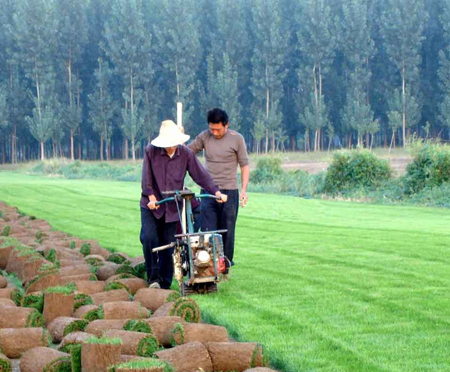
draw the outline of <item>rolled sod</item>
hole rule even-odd
[[[101,305],[109,302],[124,301],[128,301],[130,300],[130,296],[126,289],[118,289],[116,290],[112,290],[110,291],[93,294],[92,293],[91,297],[95,305]]]
[[[129,331],[139,332],[146,333],[153,333],[153,332],[150,326],[145,320],[139,319],[131,319],[124,325],[123,329]]]
[[[0,288],[6,288],[8,284],[8,283],[5,278],[1,275],[0,276]]]
[[[128,291],[130,294],[130,291],[128,287],[124,284],[117,281],[110,281],[112,282],[107,282],[107,284],[105,286],[105,292],[108,291],[120,289],[124,289]]]
[[[123,253],[117,252],[113,253],[107,258],[108,263],[109,262],[113,262],[117,264],[122,264],[126,262],[130,263],[131,262],[131,258],[127,255]]]
[[[60,275],[56,273],[47,275],[40,275],[30,280],[27,284],[26,289],[26,293],[30,293],[40,291],[45,289],[49,287],[53,287],[59,285],[61,281],[60,279]]]
[[[149,360],[149,358],[137,356],[138,355],[133,355],[121,354],[121,362],[123,363],[131,361],[145,360]]]
[[[14,302],[16,306],[20,306],[21,304],[24,293],[24,292],[23,288],[16,288],[11,292],[10,297],[10,299]]]
[[[48,326],[48,330],[51,336],[54,343],[58,343],[67,335],[72,332],[79,331],[84,331],[89,322],[85,320],[71,317],[58,317],[51,322]]]
[[[174,327],[171,332],[171,342],[172,346],[175,346],[196,341],[203,342],[228,342],[228,333],[225,327],[221,326],[214,325],[201,323],[177,323]]]
[[[11,295],[15,288],[13,287],[8,287],[0,289],[0,298],[6,298],[11,299]]]
[[[172,302],[180,297],[179,293],[171,290],[160,289],[154,288],[142,288],[137,291],[134,297],[134,301],[138,301],[145,307],[154,312],[163,305],[168,302]]]
[[[88,280],[88,281],[94,279],[92,278],[96,276],[91,273],[87,273],[89,274],[81,274],[68,276],[64,276],[60,278],[60,281],[61,285],[65,285],[70,283],[72,282]]]
[[[98,319],[100,320],[95,320],[89,323],[85,329],[85,332],[90,333],[98,337],[102,336],[104,332],[111,329],[122,330],[124,326],[127,322],[128,320],[126,319],[108,320]]]
[[[76,293],[74,296],[74,308],[75,310],[79,308],[80,307],[87,305],[92,305],[93,303],[93,301],[91,297],[90,296],[83,293]]]
[[[155,353],[156,357],[160,360],[168,362],[177,372],[187,372],[196,371],[201,369],[206,372],[219,371],[232,371],[228,369],[213,369],[212,361],[208,352],[204,345],[199,342],[193,342],[168,349],[160,351]]]
[[[147,359],[133,359],[114,366],[110,367],[109,372],[168,372],[172,372],[173,370],[170,365],[166,362],[155,359],[145,358]]]
[[[12,306],[0,306],[0,328],[15,328],[36,327],[40,327],[44,325],[43,318],[41,314],[35,309],[22,307]]]
[[[25,282],[40,274],[42,270],[42,266],[50,264],[49,263],[49,262],[43,259],[32,259],[32,260],[24,262],[22,270],[22,274],[21,278],[23,282]]]
[[[122,330],[108,330],[103,334],[108,338],[120,338],[122,341],[122,353],[130,355],[136,355],[144,357],[151,357],[159,348],[159,344],[155,336],[151,334]]]
[[[22,356],[20,362],[20,368],[21,372],[71,372],[71,359],[69,354],[47,347],[37,347],[25,352]]]
[[[80,307],[75,311],[73,315],[75,318],[79,318],[87,320],[90,322],[94,320],[100,319],[99,316],[98,311],[99,307],[96,305],[85,305]]]
[[[122,273],[120,274],[116,274],[110,277],[105,281],[107,284],[118,279],[135,278],[137,277],[133,275],[128,273]]]
[[[133,302],[127,301],[117,301],[115,302],[109,302],[103,304],[103,319],[107,320],[108,319],[141,319],[149,317],[149,311],[138,302],[134,301]]]
[[[0,298],[0,306],[14,306],[12,307],[16,306],[16,304],[13,300],[6,298]]]
[[[0,330],[0,348],[4,354],[9,358],[18,358],[26,351],[39,346],[49,346],[49,336],[47,331],[43,328],[4,328]]]
[[[255,368],[247,369],[243,372],[279,372],[270,368],[264,367],[257,367]]]
[[[20,244],[18,242],[15,244],[8,245],[9,241],[8,244],[5,240],[2,244],[2,242],[0,239],[0,270],[5,270],[7,266],[9,257],[10,254],[15,247],[16,244]]]
[[[122,347],[120,340],[114,339],[93,339],[91,338],[81,345],[81,372],[107,372],[109,367],[120,363],[120,359]]]
[[[204,344],[208,351],[212,361],[214,371],[244,371],[244,370],[256,367],[266,367],[267,362],[263,352],[262,346],[256,343],[236,342],[208,342]]]
[[[184,297],[180,297],[174,302],[170,302],[166,303],[158,308],[151,317],[168,316],[178,316],[187,322],[196,323],[201,322],[201,313],[199,308],[196,302],[192,299]]]
[[[46,291],[44,295],[44,301],[43,314],[46,325],[50,324],[53,320],[59,317],[71,317],[73,313],[74,307],[74,294],[54,293]]]
[[[79,263],[79,264],[72,266],[65,267],[60,269],[60,275],[63,276],[71,276],[85,274],[91,274],[91,269],[90,265],[83,263]]]
[[[105,259],[100,255],[89,255],[84,258],[84,259],[86,263],[90,265],[99,267],[104,265],[105,261]]]
[[[149,325],[151,329],[153,334],[158,338],[159,343],[165,347],[171,347],[171,332],[177,323],[185,324],[184,320],[180,317],[176,316],[160,316],[162,317],[151,318],[142,320]]]
[[[105,281],[99,281],[79,280],[75,280],[74,283],[78,291],[87,295],[91,295],[97,293],[104,292],[105,285]]]
[[[37,292],[36,292],[25,294],[23,298],[22,297],[21,305],[24,307],[32,308],[36,309],[40,312],[42,313],[43,312],[44,300],[44,293],[41,291]]]
[[[12,368],[11,361],[8,357],[0,352],[0,372],[11,372]]]
[[[109,263],[105,263],[105,265],[101,267],[99,267],[96,274],[99,280],[103,280],[104,281],[108,279],[110,277],[116,274],[116,270],[120,267],[120,265],[110,262]]]
[[[59,350],[63,352],[70,353],[71,351],[71,347],[74,345],[81,344],[92,337],[92,334],[86,332],[78,331],[77,332],[73,332],[64,337],[59,347]]]

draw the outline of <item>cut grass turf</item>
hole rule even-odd
[[[450,211],[445,209],[373,205],[311,200],[282,196],[251,194],[248,207],[240,210],[237,229],[235,263],[230,281],[219,284],[219,294],[196,297],[206,320],[226,326],[234,337],[242,341],[257,341],[264,345],[273,365],[282,371],[358,371],[385,372],[448,371],[450,342],[450,295]],[[86,238],[96,238],[103,246],[117,249],[133,256],[142,253],[139,241],[139,184],[95,181],[73,181],[35,177],[9,173],[0,173],[0,199],[28,214],[47,219],[55,228]]]

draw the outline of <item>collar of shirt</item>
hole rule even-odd
[[[175,152],[172,157],[168,155],[167,150],[166,152],[165,148],[160,148],[160,153],[159,151],[160,156],[169,156],[167,157],[172,158],[176,156],[180,156],[179,146],[181,145],[177,145],[177,147],[175,151]]]

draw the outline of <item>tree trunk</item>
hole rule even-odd
[[[389,152],[390,154],[393,144],[395,144],[395,130],[393,130],[392,135],[391,143],[389,148]]]
[[[407,147],[406,146],[406,101],[405,72],[405,64],[403,60],[402,79],[402,120],[403,140],[403,148]]]
[[[70,149],[71,159],[73,162],[75,157],[74,154],[74,135],[72,127],[70,130]],[[79,156],[80,158],[80,155]]]
[[[105,160],[103,158],[103,135],[100,135],[100,159],[101,161]]]
[[[41,156],[41,160],[45,160],[44,146],[44,142],[41,141],[40,144]]]

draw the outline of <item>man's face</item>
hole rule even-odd
[[[176,151],[177,147],[178,146],[174,146],[170,147],[166,147],[165,149],[168,155],[170,156]]]
[[[223,137],[226,133],[228,129],[228,124],[224,125],[223,126],[222,122],[218,122],[220,123],[208,123],[210,132],[216,139],[219,139]]]

